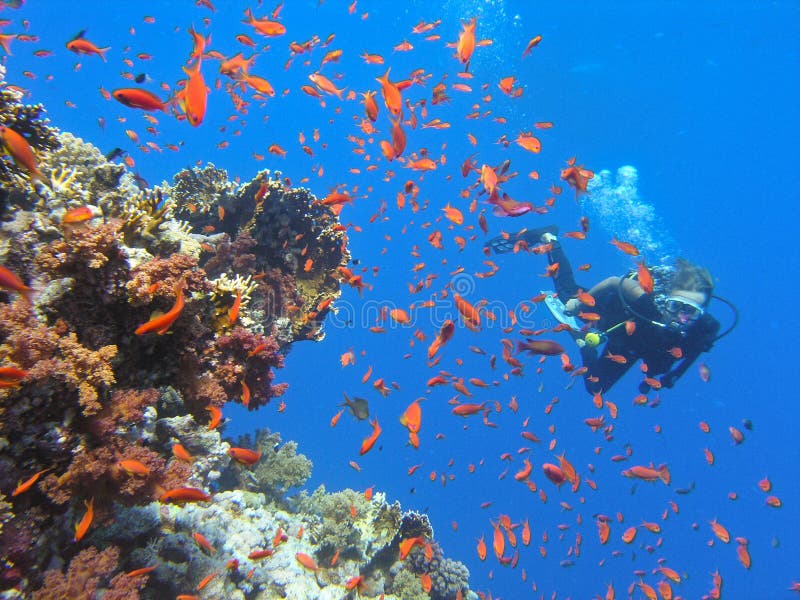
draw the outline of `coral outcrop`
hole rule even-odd
[[[363,283],[347,269],[347,238],[335,212],[305,189],[292,188],[266,170],[240,186],[214,165],[182,171],[171,182],[152,188],[86,141],[50,127],[40,106],[22,105],[19,94],[0,80],[0,123],[24,135],[36,155],[39,169],[31,173],[0,157],[0,264],[22,280],[0,291],[0,597],[150,599],[202,592],[204,597],[256,600],[278,598],[416,597],[430,575],[432,598],[469,597],[465,568],[443,557],[426,517],[404,512],[381,493],[299,491],[311,475],[311,462],[275,432],[261,431],[234,441],[225,438],[225,404],[234,401],[254,410],[287,393],[286,385],[273,381],[293,341],[322,339],[322,324],[343,280],[362,289]],[[399,551],[411,537],[421,544],[406,558]]]

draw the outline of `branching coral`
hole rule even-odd
[[[303,485],[311,475],[312,462],[305,456],[297,453],[297,445],[292,440],[281,445],[281,436],[277,433],[271,433],[267,428],[257,431],[255,441],[248,435],[239,438],[235,445],[239,447],[250,448],[261,451],[261,458],[254,466],[246,468],[236,463],[232,463],[222,484],[234,488],[239,488],[262,492],[271,500],[281,501],[288,490]]]

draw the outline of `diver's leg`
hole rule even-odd
[[[588,392],[592,394],[600,392],[604,393],[611,389],[616,382],[625,374],[636,361],[636,357],[630,357],[626,363],[619,363],[605,357],[608,352],[608,346],[606,345],[602,352],[597,352],[596,348],[591,349],[594,353],[595,358],[591,365],[586,363],[584,357],[584,363],[589,369],[585,376],[585,386]],[[582,357],[584,350],[586,349],[582,349]]]
[[[551,248],[547,253],[549,265],[558,264],[558,268],[553,277],[556,291],[560,300],[564,303],[578,294],[579,287],[575,281],[573,272],[569,261],[559,241],[554,239],[550,244]]]

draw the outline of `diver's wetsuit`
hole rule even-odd
[[[600,352],[597,347],[581,347],[583,365],[588,368],[585,378],[585,386],[589,393],[606,392],[641,358],[648,366],[647,377],[662,375],[661,382],[664,387],[671,387],[701,353],[709,350],[713,344],[720,328],[720,323],[706,312],[686,331],[656,325],[629,312],[624,305],[617,288],[613,287],[595,299],[596,305],[592,310],[602,316],[593,326],[599,330],[604,331],[626,320],[635,320],[636,328],[632,335],[628,336],[623,326],[607,334],[608,341]],[[590,288],[577,285],[568,259],[559,242],[554,241],[548,255],[549,264],[559,263],[558,270],[553,278],[558,296],[564,302],[576,296],[579,289],[586,290]],[[635,312],[655,322],[660,322],[663,318],[649,294],[645,294],[629,305]],[[668,351],[676,346],[682,350],[681,362],[674,370],[670,371],[677,359]],[[606,357],[608,353],[624,356],[627,361],[622,364]]]

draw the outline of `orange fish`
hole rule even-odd
[[[283,35],[286,31],[285,26],[278,22],[263,18],[261,19],[256,19],[253,15],[251,9],[247,8],[245,12],[247,19],[242,22],[252,26],[259,34],[270,37]]]
[[[344,89],[336,88],[334,84],[326,77],[318,73],[311,73],[308,77],[319,89],[331,95],[335,95],[341,100]]]
[[[574,158],[569,161],[569,167],[561,171],[561,179],[568,182],[575,190],[576,200],[581,193],[588,193],[588,183],[594,176],[593,172],[574,165],[575,160]]]
[[[232,306],[228,311],[228,320],[230,325],[235,324],[238,319],[242,296],[240,289],[237,289],[236,296],[234,302]]]
[[[422,413],[419,400],[416,400],[410,404],[400,418],[401,424],[407,428],[410,433],[418,433],[420,429]]]
[[[459,36],[456,46],[456,54],[459,61],[465,65],[465,69],[468,69],[470,60],[476,45],[475,35],[477,19],[473,18],[467,23],[462,22],[462,31]]]
[[[637,277],[639,284],[647,294],[652,294],[654,287],[654,281],[650,272],[645,265],[643,260],[637,264]]]
[[[93,507],[94,498],[84,502],[86,508],[86,512],[79,522],[75,526],[74,542],[80,541],[86,534],[92,522],[94,514]]]
[[[211,430],[215,429],[221,422],[222,418],[222,413],[220,409],[215,406],[211,405],[205,408],[210,414],[210,421],[208,425],[208,429]]]
[[[27,172],[32,181],[37,180],[49,186],[40,170],[39,171],[38,162],[32,148],[26,139],[16,131],[4,125],[0,125],[0,142],[12,158],[15,164]]]
[[[418,537],[407,538],[401,541],[399,547],[399,556],[400,560],[404,560],[415,546],[424,546],[425,542],[425,538],[421,536],[416,536]]]
[[[315,572],[319,571],[319,567],[314,559],[308,555],[304,553],[299,552],[295,555],[298,563],[305,568]]]
[[[136,569],[128,572],[126,574],[127,577],[135,577],[148,574],[154,571],[157,567],[157,565]]]
[[[127,460],[122,460],[117,463],[120,467],[130,475],[148,476],[150,472],[150,469],[140,461],[131,459],[125,459]]]
[[[30,302],[33,291],[30,287],[26,286],[17,275],[12,272],[0,264],[0,288],[11,291],[17,292]]]
[[[53,468],[54,467],[49,467],[36,473],[24,482],[20,482],[14,490],[12,491],[11,496],[14,497],[26,492],[33,486],[44,473]]]
[[[386,106],[394,117],[400,117],[402,113],[402,100],[401,93],[397,85],[389,80],[390,69],[388,69],[386,73],[381,77],[375,79],[382,85],[381,92]]]
[[[149,111],[155,111],[160,110],[166,112],[168,104],[162,101],[154,94],[142,88],[120,88],[113,91],[111,95],[119,102],[129,107]]]
[[[727,529],[716,520],[716,518],[709,522],[713,532],[717,538],[721,541],[726,544],[730,542],[730,535]]]
[[[228,455],[236,461],[246,465],[251,466],[260,460],[262,454],[261,451],[256,451],[248,449],[232,447],[228,451]]]
[[[375,122],[378,116],[378,107],[374,99],[375,95],[375,91],[369,91],[362,94],[363,102],[366,114],[370,121]]]
[[[196,64],[193,69],[182,68],[188,77],[185,87],[176,96],[178,106],[183,110],[189,123],[195,127],[201,124],[205,116],[207,104],[207,88],[200,69],[202,61],[198,59]]]
[[[86,206],[83,206],[66,211],[61,220],[61,225],[72,225],[82,223],[92,219],[94,215],[90,207]]]
[[[211,554],[215,554],[216,550],[211,543],[205,536],[198,532],[193,532],[192,536],[198,546],[202,549]]]
[[[488,403],[484,402],[479,404],[473,403],[463,403],[459,404],[452,409],[451,413],[458,416],[470,416],[478,413],[484,410],[487,404]]]
[[[622,252],[631,256],[639,256],[640,253],[637,247],[630,243],[617,240],[615,237],[609,242],[616,247]]]
[[[167,503],[172,502],[176,503],[210,501],[212,497],[199,489],[188,487],[180,487],[166,491],[160,496],[159,501],[163,503]]]
[[[175,457],[185,462],[193,462],[193,458],[191,454],[187,451],[183,445],[177,443],[172,446],[172,452]]]
[[[480,314],[474,306],[464,299],[459,294],[453,293],[453,299],[458,311],[464,319],[466,325],[471,329],[475,330],[480,328]]]
[[[445,213],[445,217],[452,222],[457,225],[462,225],[464,221],[463,213],[458,209],[450,206],[449,202],[442,210]]]
[[[74,53],[79,54],[92,55],[92,54],[100,56],[105,63],[106,61],[105,52],[109,50],[110,47],[100,48],[84,37],[86,31],[80,31],[73,39],[66,43],[66,48]]]
[[[622,475],[629,478],[637,478],[646,481],[654,481],[661,480],[664,484],[669,485],[671,478],[670,473],[666,465],[661,465],[656,469],[651,465],[650,467],[640,466],[634,466],[629,469],[622,471]]]
[[[372,448],[380,435],[382,431],[376,417],[375,419],[370,421],[370,425],[372,426],[373,430],[371,434],[366,438],[362,442],[360,450],[360,454],[363,455],[372,449]]]
[[[487,550],[483,534],[478,540],[477,546],[476,548],[479,559],[483,561],[486,558]]]
[[[180,279],[175,286],[176,299],[172,308],[166,313],[160,316],[154,318],[138,327],[135,331],[135,335],[142,335],[147,333],[156,332],[160,335],[165,334],[179,316],[184,308],[184,303],[183,290],[185,286],[185,279]]]

